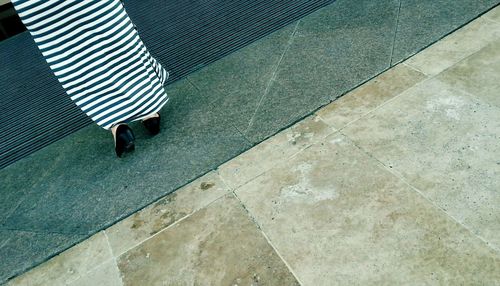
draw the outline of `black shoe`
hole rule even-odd
[[[160,115],[161,114],[157,113],[158,117],[153,117],[142,121],[145,128],[149,131],[151,135],[157,135],[160,131]]]
[[[134,143],[135,137],[132,131],[129,126],[125,124],[121,124],[116,128],[115,146],[116,156],[121,157],[123,153],[126,153],[131,152],[135,149],[135,145]]]

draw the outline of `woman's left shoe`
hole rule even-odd
[[[160,131],[160,119],[161,121],[160,115],[159,113],[155,113],[156,116],[148,118],[142,121],[143,124],[145,128],[149,131],[151,135],[157,135]]]
[[[115,150],[117,157],[121,157],[123,153],[126,153],[131,152],[135,150],[135,137],[132,131],[128,125],[124,124],[121,124],[116,127],[114,135],[115,141]]]

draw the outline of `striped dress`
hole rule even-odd
[[[55,75],[67,93],[76,105],[101,127],[109,129],[116,124],[139,120],[153,113],[158,112],[169,99],[163,87],[169,75],[158,61],[152,57],[141,40],[135,27],[128,16],[120,0],[13,0],[14,7]]]

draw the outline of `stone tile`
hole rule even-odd
[[[499,39],[463,61],[438,76],[439,79],[455,87],[471,93],[492,104],[500,108],[500,98],[499,94],[500,88],[500,39]]]
[[[201,90],[205,92],[204,96],[219,104],[223,104],[228,101],[241,99],[241,96],[235,96],[230,93],[237,92],[243,87],[250,88],[244,84],[253,84],[254,90],[257,86],[261,90],[265,88],[274,72],[283,52],[285,51],[295,29],[296,23],[293,23],[239,50],[188,76],[189,80],[197,87]],[[227,90],[227,94],[223,93]]]
[[[70,244],[83,238],[82,236],[76,235],[52,234],[47,234],[21,231],[3,230],[0,229],[0,241],[4,240],[0,248],[0,284],[11,278],[24,272],[35,265],[40,264],[53,254],[63,250]],[[15,280],[12,285],[24,285],[21,283],[14,283],[16,281],[23,281],[23,279]],[[44,275],[50,275],[49,273]]]
[[[215,171],[210,173],[181,188],[170,194],[144,209],[123,220],[112,226],[105,231],[108,237],[114,255],[118,256],[140,243],[183,218],[209,204],[229,191]]]
[[[277,66],[286,48],[295,29],[296,22],[267,36],[228,56],[210,65],[199,71],[188,76],[189,80],[206,96],[219,112],[230,119],[239,130],[244,131],[248,128],[248,124],[260,102],[261,97],[266,91],[271,82]]]
[[[358,119],[369,112],[382,105],[388,101],[426,78],[422,73],[418,72],[411,68],[404,65],[397,65],[361,86],[321,109],[316,114],[320,116],[324,121],[338,129],[342,128],[349,123]]]
[[[338,0],[332,4],[302,19],[299,24],[290,46],[281,63],[274,83],[256,111],[254,118],[245,134],[252,142],[257,142],[310,113],[379,73],[389,66],[392,40],[395,28],[398,5],[398,0],[368,1],[358,1]]]
[[[500,23],[500,6],[497,6],[483,16],[484,17],[490,20],[492,20]]]
[[[298,283],[258,229],[253,223],[237,200],[232,195],[228,195],[196,213],[126,253],[119,258],[118,265],[125,285],[274,285],[298,285]]]
[[[118,160],[114,154],[112,136],[97,126],[91,126],[49,146],[32,156],[30,160],[44,162],[44,167],[33,171],[29,176],[44,178],[37,184],[28,187],[30,194],[5,222],[5,227],[28,230],[88,234],[99,228],[104,228],[164,196],[249,148],[250,144],[222,115],[215,112],[199,92],[185,80],[169,87],[171,101],[162,112],[163,129],[158,136],[150,139],[139,122],[132,126],[136,134],[136,152]],[[12,166],[12,174],[16,170],[23,173],[16,164]],[[14,182],[8,187],[17,190],[17,186]]]
[[[436,284],[450,285],[457,284],[495,284],[500,278],[500,255],[489,248],[480,240],[433,206],[421,196],[352,144],[346,137],[336,133],[300,153],[289,161],[237,189],[236,193],[281,255],[304,285],[413,285]]]
[[[500,207],[500,192],[500,165],[498,159],[500,152],[498,141],[500,134],[500,108],[484,103],[475,96],[464,93],[436,80],[431,80],[408,91],[390,103],[346,128],[342,131],[359,146],[371,154],[386,165],[402,175],[408,182],[420,190],[423,194],[457,220],[490,243],[492,247],[500,251]]]
[[[22,201],[26,197],[26,192],[21,190],[21,191],[14,188],[3,188],[3,186],[1,191],[0,189],[0,224],[6,220]],[[16,184],[18,183],[13,183]]]
[[[464,24],[472,20],[498,3],[498,0],[465,0],[445,1],[423,0],[401,0],[401,7],[399,17],[399,23],[394,44],[394,49],[392,63],[397,63],[420,51],[424,48],[440,39],[447,34],[458,28]]]
[[[335,131],[317,117],[312,116],[279,133],[222,165],[218,169],[225,183],[233,189],[235,189],[240,186],[275,166],[279,162],[283,161]]]
[[[8,285],[13,286],[20,286],[25,285],[29,286],[42,285],[63,285],[85,274],[97,266],[112,258],[111,251],[105,236],[102,231],[90,238],[47,261],[26,273],[10,281]]]
[[[12,166],[12,165],[0,170],[1,185],[0,192],[0,225],[6,220],[28,194],[31,187],[40,184],[48,174],[44,172],[45,168],[45,161],[41,160],[30,160],[29,157]]]
[[[450,67],[470,55],[476,52],[489,43],[500,38],[500,23],[496,23],[482,18],[478,18],[471,23],[465,26],[404,62],[429,75],[435,75]]]
[[[397,16],[399,1],[395,0],[371,1],[366,0],[358,1],[338,0],[327,7],[302,19],[290,50],[283,64],[279,79],[291,84],[295,87],[304,86],[304,92],[311,90],[322,94],[327,93],[332,100],[357,86],[361,83],[375,76],[389,67],[393,36],[396,28]]]
[[[121,279],[119,271],[116,264],[116,260],[109,260],[102,265],[94,269],[85,275],[72,282],[67,284],[69,286],[87,286],[92,285],[115,286],[123,286]]]

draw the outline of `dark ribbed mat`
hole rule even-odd
[[[223,0],[194,0],[172,1],[146,0],[136,1],[124,1],[128,13],[138,28],[142,38],[154,56],[158,58],[171,73],[170,83],[274,31],[326,5],[331,4],[335,0]],[[0,133],[2,137],[0,144],[0,169],[67,135],[73,133],[92,122],[73,104],[53,75],[28,33],[24,32],[0,43]]]

